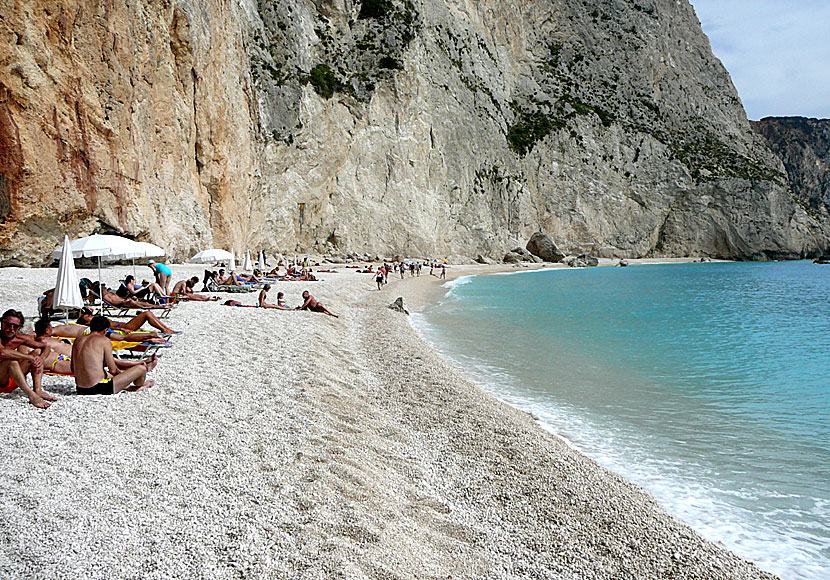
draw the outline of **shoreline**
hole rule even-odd
[[[385,308],[400,295],[411,310],[421,309],[445,291],[426,274],[373,291],[373,277],[342,270],[317,283],[277,282],[271,292],[285,291],[292,305],[306,287],[341,318],[306,313],[231,308],[213,304],[182,304],[168,323],[184,331],[153,373],[158,385],[145,393],[106,397],[75,398],[66,379],[48,379],[61,400],[46,411],[33,410],[20,394],[0,396],[0,410],[9,436],[0,444],[5,461],[0,474],[0,515],[6,523],[0,569],[12,576],[88,576],[133,577],[153,570],[158,577],[248,576],[396,578],[452,577],[467,578],[554,575],[562,578],[613,577],[774,578],[704,539],[669,516],[645,492],[586,458],[538,425],[530,416],[485,393],[431,349],[404,317]],[[55,270],[0,271],[2,307],[22,307],[25,314],[34,312],[34,300]],[[448,281],[471,269],[491,271],[500,267],[453,267],[447,270]],[[124,539],[103,554],[91,548],[113,537]],[[116,272],[132,272],[131,267],[106,268],[105,279],[111,282]],[[257,293],[231,296],[253,304]],[[195,267],[175,265],[174,275]]]

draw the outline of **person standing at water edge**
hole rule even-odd
[[[44,391],[41,383],[43,374],[44,360],[52,352],[48,345],[36,341],[30,336],[18,333],[25,321],[24,316],[18,311],[10,309],[3,314],[0,324],[0,393],[9,393],[19,387],[27,396],[31,404],[40,408],[49,408],[50,402],[58,399]],[[33,349],[38,349],[38,354],[24,354],[18,350],[21,344]],[[29,388],[25,378],[25,374],[31,374],[34,388]]]

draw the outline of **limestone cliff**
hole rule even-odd
[[[177,259],[208,246],[262,247],[271,252],[301,251],[417,255],[501,255],[542,229],[566,252],[592,251],[607,256],[703,254],[726,257],[796,257],[829,248],[827,212],[807,212],[791,195],[783,165],[751,128],[727,72],[715,57],[687,0],[481,0],[167,0],[119,2],[0,0],[0,258],[39,264],[62,236],[112,230],[163,245]]]
[[[769,145],[783,161],[793,191],[809,213],[825,216],[830,209],[830,120],[798,117],[770,117],[751,124],[766,139]]]

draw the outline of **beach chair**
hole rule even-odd
[[[168,307],[146,308],[133,308],[114,305],[102,299],[101,307],[103,315],[112,318],[131,318],[141,312],[149,310],[153,312],[160,319],[168,318],[173,308]]]
[[[112,341],[112,346],[114,354],[117,358],[141,358],[144,356],[151,356],[155,354],[160,350],[173,347],[173,343],[169,341],[162,343],[145,342],[123,341]],[[74,342],[75,338],[71,337],[62,337],[62,340],[66,340],[70,342]]]
[[[248,285],[241,286],[229,285],[217,285],[214,280],[210,280],[205,284],[205,288],[210,292],[244,293],[251,292],[257,290],[253,287]]]
[[[144,342],[140,343],[123,341],[113,341],[113,349],[118,358],[125,359],[135,359],[153,355],[158,353],[162,349],[170,348],[174,345],[170,342],[162,343],[156,343]]]

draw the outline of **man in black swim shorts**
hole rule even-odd
[[[147,362],[123,370],[118,367],[113,355],[112,343],[105,334],[110,327],[110,322],[106,317],[96,316],[89,322],[90,333],[77,338],[72,346],[71,367],[74,374],[78,394],[91,395],[114,394],[124,390],[139,391],[153,386],[153,380],[146,380],[146,374],[151,368]]]

